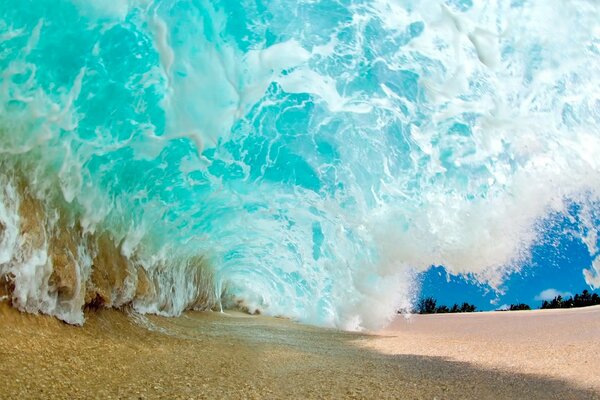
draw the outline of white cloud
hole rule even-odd
[[[538,294],[535,298],[536,301],[550,301],[554,299],[554,298],[558,296],[562,296],[563,299],[572,296],[572,293],[568,292],[561,292],[553,288],[549,288],[549,289],[544,290]]]
[[[600,257],[596,257],[593,261],[590,269],[584,269],[583,272],[585,279],[586,283],[592,287],[593,289],[600,288]]]

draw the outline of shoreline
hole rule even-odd
[[[383,350],[368,347],[409,338],[400,330],[388,330],[368,335],[300,325],[284,319],[212,312],[189,312],[177,318],[145,316],[109,309],[89,312],[84,327],[70,326],[51,317],[24,314],[0,302],[0,384],[4,396],[31,398],[174,398],[178,399],[239,398],[303,398],[508,399],[519,398],[542,399],[554,398],[585,399],[600,398],[600,391],[583,387],[567,380],[479,366],[450,359],[443,355],[386,354]],[[413,330],[412,344],[431,337]],[[448,349],[456,347],[456,343],[450,342],[442,344]],[[423,324],[412,321],[412,328]]]

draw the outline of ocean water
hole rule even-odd
[[[549,1],[545,0],[270,0],[3,0],[0,11],[0,294],[20,310],[52,314],[70,323],[82,324],[84,306],[131,306],[141,312],[176,315],[189,308],[218,310],[233,306],[310,323],[347,329],[380,327],[415,298],[415,275],[433,265],[444,265],[452,274],[470,274],[481,282],[496,288],[529,257],[530,246],[544,231],[545,217],[564,214],[576,219],[574,234],[587,245],[594,262],[580,268],[590,287],[600,287],[600,262],[597,258],[600,187],[600,5],[594,0]]]

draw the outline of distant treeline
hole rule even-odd
[[[506,311],[510,311],[527,310],[531,310],[531,307],[528,305],[524,303],[519,303],[517,304],[512,304],[507,308],[503,310]]]
[[[569,308],[573,308],[600,305],[600,297],[597,293],[592,294],[587,290],[583,290],[582,294],[577,294],[564,300],[560,295],[549,301],[543,301],[540,309]],[[475,312],[477,309],[475,305],[464,302],[462,305],[456,304],[450,307],[443,305],[438,305],[436,299],[432,297],[427,297],[419,300],[413,312],[421,314],[454,313]],[[531,310],[530,306],[524,303],[512,304],[502,311]]]
[[[476,311],[476,306],[465,302],[461,305],[455,304],[451,307],[443,305],[438,306],[435,298],[431,297],[427,297],[422,299],[418,302],[417,306],[414,312],[421,314],[448,313],[472,312]]]
[[[596,305],[600,305],[600,297],[597,293],[591,294],[587,290],[583,290],[582,294],[575,294],[574,296],[564,299],[560,295],[555,297],[552,301],[543,301],[543,302],[540,308],[543,309],[566,308],[574,308],[590,306]]]

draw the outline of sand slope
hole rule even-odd
[[[407,319],[400,316],[386,329],[378,333],[381,338],[360,341],[366,347],[387,354],[429,356],[438,356],[452,360],[471,363],[477,366],[521,373],[536,374],[565,380],[583,387],[600,391],[600,306],[563,310],[543,310],[430,315],[415,315]]]
[[[509,373],[446,360],[441,357],[404,354],[384,354],[381,350],[402,353],[402,347],[389,346],[407,340],[406,349],[426,349],[426,344],[436,345],[442,355],[462,347],[467,352],[468,342],[453,341],[435,344],[440,334],[426,329],[425,319],[417,318],[410,326],[398,321],[392,328],[395,337],[361,335],[303,326],[280,319],[211,313],[188,313],[179,318],[143,317],[129,314],[125,311],[107,310],[88,312],[85,327],[70,326],[50,317],[23,314],[0,302],[0,398],[70,398],[259,399],[325,399],[334,398],[389,399],[600,399],[599,392],[576,387],[564,380],[553,380],[526,374]],[[457,324],[449,317],[446,326]],[[487,328],[475,323],[474,330]],[[481,346],[472,341],[471,347]],[[456,321],[468,318],[460,316]]]

